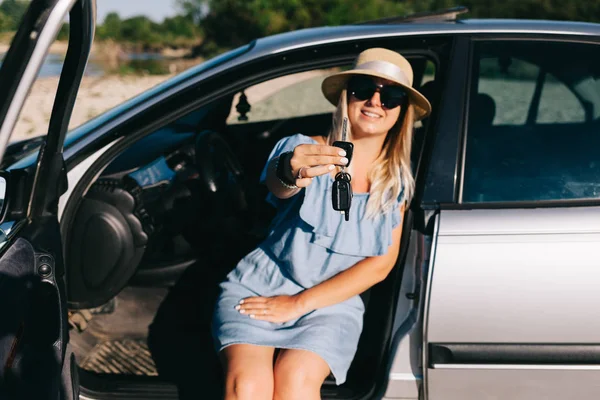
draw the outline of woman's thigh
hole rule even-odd
[[[322,384],[330,372],[330,368],[323,358],[311,351],[295,349],[283,349],[278,355],[274,368],[275,400],[284,399],[288,400],[297,399],[320,399],[320,389]]]
[[[272,399],[274,382],[273,375],[273,366],[274,348],[272,347],[251,345],[247,344],[235,344],[227,347],[221,351],[220,355],[226,376],[226,399]]]

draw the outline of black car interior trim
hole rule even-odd
[[[34,175],[33,188],[29,208],[29,217],[33,218],[44,215],[67,189],[67,177],[63,155],[63,145],[69,122],[83,75],[91,49],[95,27],[94,10],[91,2],[87,0],[80,0],[75,3],[70,11],[69,19],[74,22],[69,25],[69,35],[68,46],[51,113],[46,141],[42,146],[38,160],[38,165]],[[50,179],[57,174],[60,178],[57,182]]]
[[[579,199],[557,200],[522,201],[517,201],[511,202],[507,201],[497,202],[488,202],[470,203],[466,202],[458,204],[459,203],[441,203],[436,206],[438,209],[445,210],[477,210],[512,209],[549,208],[578,207],[587,207],[600,206],[600,199]]]
[[[459,152],[459,139],[456,133],[462,125],[462,113],[463,101],[466,95],[466,72],[464,65],[469,55],[469,39],[465,36],[455,38],[447,77],[445,81],[446,87],[441,91],[442,97],[439,104],[440,111],[432,153],[431,160],[437,160],[429,167],[422,202],[427,204],[431,203],[448,202],[455,201],[455,184],[457,167],[457,159]]]
[[[539,344],[517,343],[504,344],[500,343],[429,343],[429,365],[430,369],[434,364],[519,364],[542,365],[595,365],[600,364],[600,344]]]
[[[454,198],[457,203],[461,203],[463,194],[464,184],[464,173],[466,161],[465,157],[467,144],[467,137],[468,133],[467,127],[469,119],[469,109],[468,105],[474,98],[476,94],[472,88],[465,90],[462,109],[461,110],[462,122],[460,128],[457,132],[460,132],[459,137],[459,151],[457,157],[457,167],[455,171],[455,194]],[[473,76],[477,76],[479,68],[478,65],[474,65],[473,60],[474,45],[472,37],[468,45],[467,63],[465,83],[472,83]],[[465,88],[470,85],[465,84]],[[463,105],[467,103],[467,107]],[[456,175],[460,173],[460,177]]]

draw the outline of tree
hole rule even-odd
[[[0,32],[4,32],[12,30],[12,20],[6,16],[3,12],[0,12]]]
[[[105,39],[110,38],[116,40],[121,40],[121,24],[122,22],[120,17],[116,12],[112,12],[107,14],[102,25],[98,26],[97,30],[97,34],[99,38]]]
[[[150,43],[159,40],[159,30],[157,24],[145,16],[136,16],[122,21],[121,26],[121,39],[133,42],[137,42]]]
[[[0,13],[4,14],[5,20],[2,26],[2,30],[11,31],[17,30],[18,27],[29,5],[29,1],[21,0],[5,0],[0,3]]]
[[[200,24],[205,33],[204,47],[214,50],[239,46],[259,37],[308,27],[345,24],[393,16],[401,16],[416,12],[432,11],[453,7],[458,3],[451,0],[372,0],[368,1],[344,0],[176,0],[181,12]],[[461,0],[460,4],[467,6],[471,12],[465,16],[471,18],[518,18],[593,21],[600,21],[600,1],[580,0]]]
[[[176,37],[195,38],[199,33],[199,28],[197,24],[189,16],[178,15],[173,17],[167,18],[164,19],[161,25],[161,30],[166,34],[170,34]]]
[[[373,0],[366,2],[343,0],[178,0],[180,10],[193,19],[200,19],[200,24],[205,34],[204,50],[210,50],[237,47],[254,39],[269,35],[293,30],[318,26],[344,24],[374,19],[396,15],[403,15],[412,10],[403,2],[392,0]]]

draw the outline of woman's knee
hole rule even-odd
[[[244,400],[248,399],[255,400],[271,400],[273,397],[273,389],[274,385],[272,372],[266,371],[246,370],[248,371],[232,371],[226,375],[226,398]]]
[[[226,394],[225,398],[228,400],[243,400],[247,399],[258,400],[272,400],[273,394],[273,357],[274,349],[249,345],[233,345],[223,350],[221,355],[223,360],[226,373]]]
[[[319,398],[320,389],[325,379],[329,373],[329,369],[325,362],[321,360],[310,360],[305,358],[287,357],[283,357],[277,360],[274,370],[274,399],[278,400]]]

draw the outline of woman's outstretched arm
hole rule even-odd
[[[281,323],[297,318],[314,310],[339,303],[365,291],[374,285],[385,279],[395,264],[398,256],[402,231],[402,222],[392,232],[392,242],[386,254],[381,256],[369,257],[357,263],[353,266],[325,281],[294,296],[255,297],[244,299],[237,307],[240,312],[248,315],[252,318],[268,321]],[[401,206],[401,215],[404,215],[404,206]]]

